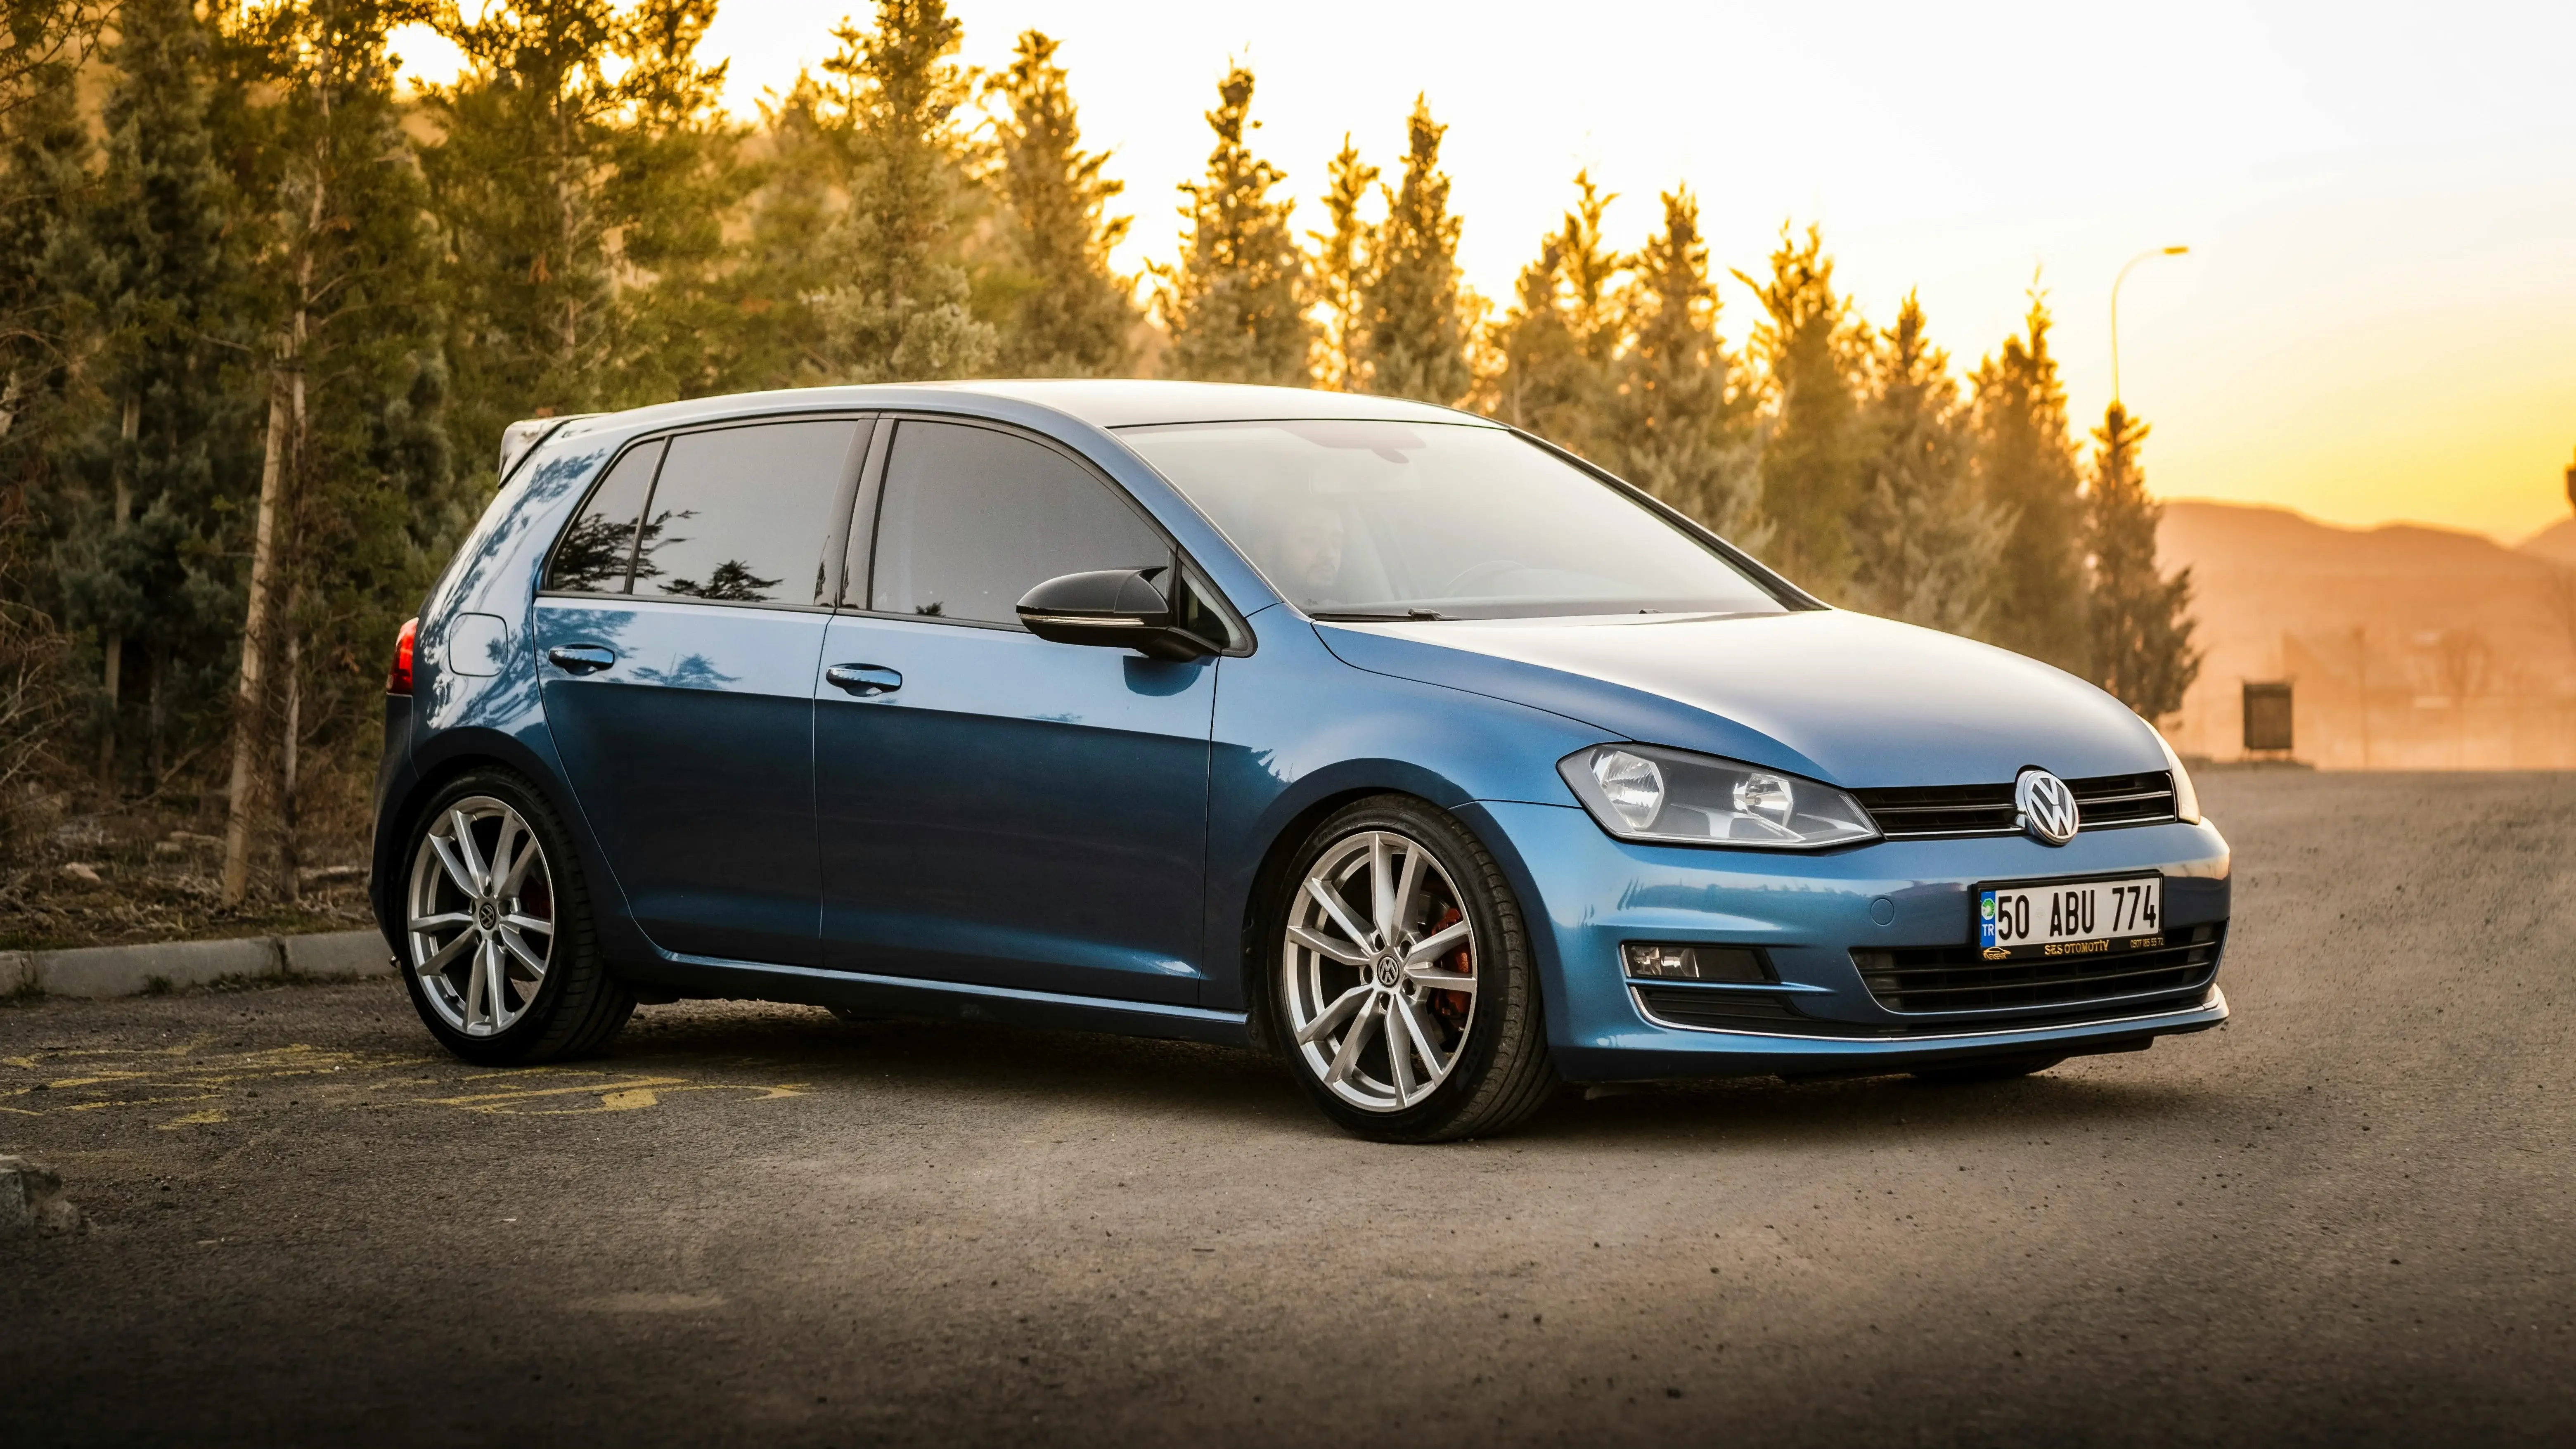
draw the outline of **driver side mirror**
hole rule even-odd
[[[1053,642],[1134,649],[1154,659],[1186,662],[1219,652],[1220,646],[1183,627],[1173,603],[1154,582],[1154,575],[1172,572],[1165,566],[1149,568],[1100,570],[1060,576],[1037,585],[1016,604],[1018,616],[1031,633]]]

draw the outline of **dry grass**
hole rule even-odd
[[[307,818],[299,899],[287,900],[273,838],[264,842],[254,893],[238,907],[222,906],[219,885],[223,801],[216,795],[124,801],[105,809],[84,790],[35,785],[15,791],[15,831],[0,865],[0,950],[40,949],[352,928],[372,921],[365,895],[366,821],[364,796],[351,801],[346,781],[330,781]]]

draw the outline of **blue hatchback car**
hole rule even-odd
[[[1481,417],[1408,402],[1293,390],[1129,380],[835,388],[708,399],[513,427],[500,493],[397,646],[379,791],[374,903],[423,1021],[446,1048],[475,1062],[527,1063],[600,1049],[640,1002],[721,996],[816,1003],[850,1016],[945,1016],[1253,1045],[1278,1053],[1327,1115],[1367,1137],[1426,1142],[1508,1129],[1565,1081],[1903,1072],[1944,1079],[2017,1074],[2218,1024],[2230,854],[2157,731],[2088,683],[1997,648],[1828,607],[1652,497],[1539,440]]]

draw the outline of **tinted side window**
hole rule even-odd
[[[625,592],[634,548],[634,530],[650,491],[665,445],[658,440],[629,450],[609,469],[558,544],[542,587],[549,591],[616,593]]]
[[[986,428],[904,420],[895,435],[884,482],[868,592],[872,610],[1016,625],[1015,605],[1034,585],[1064,574],[1112,568],[1169,567],[1172,550],[1123,499],[1065,456],[1039,444]]]
[[[851,451],[862,430],[856,420],[836,419],[775,423],[674,437],[649,506],[635,569],[634,593],[737,602],[813,603],[832,509],[855,462]]]

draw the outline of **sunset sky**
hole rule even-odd
[[[1633,246],[1656,218],[1655,192],[1684,181],[1700,195],[1718,266],[1759,270],[1783,220],[1822,222],[1843,284],[1882,323],[1918,287],[1936,336],[1965,367],[2016,326],[2035,268],[2060,318],[2057,338],[2076,414],[2089,428],[2110,396],[2108,292],[2121,263],[2148,247],[2187,243],[2192,254],[2141,265],[2121,293],[2121,375],[2128,405],[2156,427],[2145,461],[2160,494],[2282,504],[2336,523],[2418,520],[2517,540],[2570,514],[2562,474],[2576,452],[2576,113],[2567,66],[2576,49],[2576,4],[2455,0],[2445,4],[2127,3],[1747,5],[1630,0],[1618,5],[1311,0],[1288,6],[955,0],[970,63],[996,66],[1028,26],[1059,36],[1091,145],[1109,147],[1136,223],[1122,266],[1174,254],[1176,184],[1198,172],[1210,144],[1202,116],[1229,55],[1256,68],[1261,149],[1288,170],[1304,224],[1317,225],[1325,162],[1347,129],[1379,165],[1399,158],[1404,114],[1420,90],[1444,123],[1468,284],[1498,302],[1566,205],[1578,166],[1624,199],[1611,210],[1614,241]],[[830,26],[864,0],[725,0],[706,49],[731,61],[729,101],[739,113],[831,52]],[[455,57],[432,36],[407,32],[398,48],[418,71],[443,80]],[[1729,278],[1723,332],[1739,342],[1753,321],[1750,294]]]

